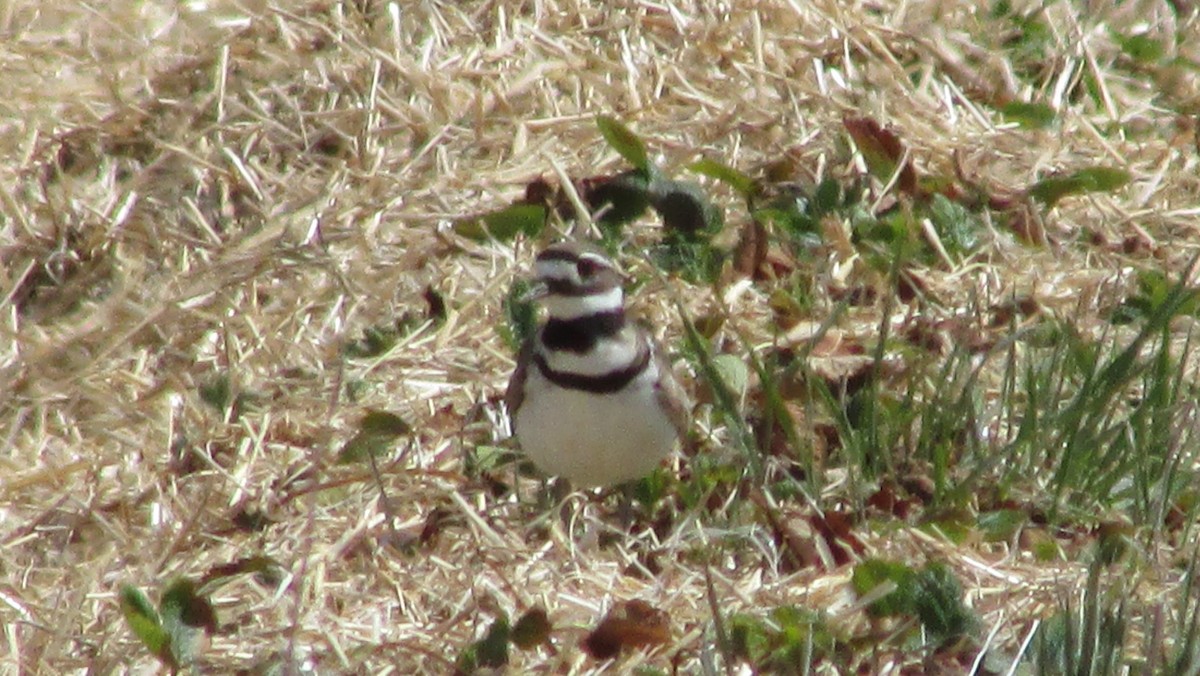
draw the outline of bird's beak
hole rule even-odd
[[[550,294],[549,286],[543,281],[535,278],[531,280],[529,288],[520,298],[521,302],[528,303],[540,300],[546,297]]]

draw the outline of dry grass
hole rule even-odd
[[[243,578],[214,597],[224,627],[202,657],[209,671],[226,674],[290,650],[324,672],[447,673],[457,653],[497,616],[544,604],[555,624],[557,648],[515,653],[517,671],[589,671],[600,668],[575,646],[608,606],[643,598],[669,612],[674,643],[654,654],[627,656],[623,666],[680,664],[690,673],[712,644],[703,568],[692,555],[713,537],[702,522],[684,521],[660,544],[648,533],[608,548],[526,524],[528,510],[492,500],[461,472],[461,445],[501,434],[495,406],[512,362],[497,332],[502,298],[532,249],[459,243],[443,229],[449,219],[501,205],[557,163],[572,174],[604,173],[620,166],[591,124],[597,111],[618,114],[675,168],[705,153],[747,170],[789,155],[814,176],[833,169],[845,114],[870,115],[897,128],[921,167],[951,173],[956,153],[966,173],[987,186],[1021,188],[1047,172],[1101,163],[1127,167],[1136,179],[1124,192],[1065,201],[1043,221],[1057,245],[1036,249],[997,235],[985,263],[927,273],[945,307],[1030,294],[1051,311],[1096,316],[1138,266],[1177,270],[1195,254],[1200,174],[1193,122],[1171,111],[1200,109],[1195,69],[1155,80],[1112,67],[1120,55],[1105,26],[1143,21],[1155,35],[1174,36],[1179,18],[1160,2],[1052,7],[1054,63],[1037,82],[1063,120],[1054,132],[1007,127],[983,102],[1028,95],[1029,81],[1014,79],[985,16],[954,3],[760,2],[732,13],[705,3],[531,1],[522,3],[146,3],[121,0],[97,5],[0,3],[0,185],[8,186],[0,216],[0,440],[0,653],[9,673],[144,671],[153,661],[121,622],[115,591],[125,581],[153,591],[161,582],[260,553],[281,562],[287,577],[278,589]],[[948,557],[997,642],[1012,648],[1044,608],[1083,579],[1083,564],[1036,565],[1022,553],[984,544],[956,548],[903,528],[865,537],[869,551],[911,559]],[[869,631],[846,584],[849,569],[779,574],[769,537],[747,533],[763,550],[724,555],[712,568],[717,591],[731,610],[756,611],[791,602],[827,608],[847,635]],[[370,472],[327,463],[367,407],[394,411],[418,430],[381,473],[400,535],[418,533],[434,511],[446,515],[434,537],[406,548],[392,538]],[[418,327],[378,359],[345,360],[342,344],[403,315],[424,316],[428,288],[447,299],[448,321]],[[240,416],[221,415],[199,393],[220,376],[248,403]],[[1084,71],[1103,84],[1102,106],[1062,95]],[[767,302],[753,288],[739,297],[737,313],[751,333]],[[697,315],[716,304],[708,291],[671,280]],[[261,511],[272,523],[259,533],[235,528],[232,518],[242,510]],[[1200,42],[1167,41],[1169,50],[1197,61]],[[651,576],[630,571],[652,550],[661,568]],[[1079,246],[1085,227],[1114,247]],[[639,242],[656,236],[647,221],[632,231]],[[679,333],[666,305],[649,310]]]

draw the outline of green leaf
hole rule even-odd
[[[971,534],[972,524],[967,521],[960,514],[949,513],[941,515],[922,524],[921,529],[933,535],[941,536],[956,544],[963,544]]]
[[[454,676],[472,676],[479,671],[478,648],[476,643],[472,643],[460,652],[455,662]]]
[[[132,585],[124,584],[119,591],[119,600],[122,613],[129,627],[146,648],[169,668],[177,668],[178,664],[175,660],[170,648],[170,636],[163,626],[158,613],[145,595]]]
[[[219,374],[199,386],[200,399],[220,413],[224,413],[232,403],[232,387],[227,374]]]
[[[736,396],[740,398],[745,396],[749,383],[749,368],[743,358],[735,354],[720,354],[712,358],[713,366],[717,374],[728,389]]]
[[[1163,43],[1144,34],[1127,36],[1115,35],[1115,37],[1123,53],[1139,64],[1150,65],[1157,63],[1163,58],[1165,51]]]
[[[651,204],[663,220],[665,230],[678,233],[691,237],[704,233],[712,234],[719,230],[723,224],[722,213],[708,199],[701,186],[695,183],[668,179],[660,179],[650,182],[649,195]]]
[[[1041,562],[1061,561],[1064,553],[1062,548],[1054,538],[1044,531],[1035,529],[1028,531],[1030,543],[1029,547],[1036,561]]]
[[[672,475],[661,468],[657,468],[649,474],[639,479],[635,480],[629,484],[633,499],[638,503],[650,509],[669,493]]]
[[[797,209],[770,207],[764,207],[753,211],[750,216],[758,222],[768,226],[773,225],[782,229],[793,236],[805,240],[812,240],[814,244],[819,243],[819,229],[817,221],[807,214]]]
[[[729,651],[735,656],[747,661],[752,665],[758,665],[765,659],[771,646],[772,634],[763,619],[744,614],[737,614],[730,617],[728,621],[729,629]]]
[[[832,178],[827,178],[820,183],[814,192],[809,209],[813,218],[816,219],[841,207],[843,203],[843,192],[840,182]]]
[[[940,642],[966,635],[972,630],[975,624],[975,618],[962,602],[963,591],[960,583],[954,573],[945,563],[934,562],[927,565],[917,576],[916,592],[914,596],[917,616],[930,634]]]
[[[507,618],[501,617],[495,620],[484,637],[474,642],[460,653],[455,665],[457,674],[469,675],[476,673],[481,669],[496,669],[508,665],[508,645],[510,634],[510,630]]]
[[[930,219],[943,245],[949,253],[961,256],[968,255],[976,249],[979,243],[979,232],[982,227],[977,217],[960,204],[949,199],[941,194],[934,194],[929,204]]]
[[[666,234],[661,245],[655,248],[653,259],[660,268],[666,271],[680,274],[684,279],[694,282],[713,283],[720,273],[724,259],[724,253],[713,247],[709,241],[686,236],[673,231]]]
[[[510,450],[499,446],[483,445],[477,445],[465,458],[464,472],[469,476],[478,476],[484,473],[491,472],[518,459],[517,454]]]
[[[1029,195],[1051,208],[1064,197],[1093,192],[1113,192],[1126,185],[1131,179],[1130,173],[1122,169],[1110,167],[1097,166],[1083,169],[1067,176],[1056,176],[1042,179],[1028,189]]]
[[[917,575],[913,569],[903,564],[876,559],[868,559],[854,568],[851,583],[859,597],[865,596],[887,582],[896,585],[894,590],[871,603],[867,611],[872,615],[881,617],[905,614],[913,614],[915,610],[914,598]]]
[[[207,599],[197,591],[197,585],[189,578],[179,578],[170,584],[163,592],[160,602],[160,612],[164,628],[169,628],[173,621],[194,629],[202,629],[210,634],[217,630],[217,620],[215,610]]]
[[[742,462],[734,463],[721,461],[709,454],[696,455],[691,480],[681,485],[678,492],[684,506],[688,509],[705,508],[704,504],[715,492],[732,490],[741,481],[745,466]]]
[[[779,633],[776,639],[774,649],[766,666],[774,673],[790,673],[807,655],[810,659],[834,653],[836,641],[822,616],[811,610],[794,606],[782,606],[774,609],[770,615],[779,628]]]
[[[198,632],[202,630],[210,635],[217,630],[217,620],[215,611],[207,599],[196,593],[196,585],[189,579],[181,578],[171,584],[163,593],[160,603],[160,611],[163,629],[170,635],[170,651],[177,664],[184,665],[191,663],[194,657],[195,640]]]
[[[982,532],[984,540],[990,542],[1002,542],[1011,540],[1028,521],[1028,517],[1022,511],[1010,509],[1003,509],[983,513],[978,516],[977,525]]]
[[[512,628],[511,637],[513,643],[523,649],[529,649],[539,645],[548,643],[552,626],[545,610],[539,607],[535,607],[524,613]]]
[[[479,666],[495,668],[505,666],[508,662],[508,645],[510,633],[510,628],[507,618],[501,617],[495,620],[484,637],[478,644]]]
[[[412,428],[399,416],[390,412],[373,409],[369,409],[360,421],[359,426],[360,431],[372,434],[391,438],[410,433]]]
[[[745,198],[749,198],[755,191],[755,181],[744,173],[730,166],[713,159],[703,158],[688,166],[688,169],[696,173],[712,178],[728,185]]]
[[[1113,192],[1127,185],[1131,179],[1129,172],[1119,168],[1098,166],[1081,170],[1075,173],[1074,177],[1081,182],[1086,190],[1090,192]]]
[[[347,356],[353,358],[370,358],[379,356],[385,353],[395,345],[399,336],[399,332],[395,326],[380,325],[364,328],[361,338],[345,343],[343,347],[343,353]]]
[[[651,167],[647,152],[643,143],[631,130],[618,120],[612,117],[600,115],[596,117],[596,124],[607,143],[638,171],[648,175],[651,171]]]
[[[502,304],[502,308],[505,321],[499,325],[498,329],[501,335],[511,350],[518,351],[528,338],[532,336],[537,329],[537,319],[536,306],[531,299],[532,286],[529,281],[523,278],[517,278],[509,290]]]
[[[807,245],[815,245],[820,243],[819,208],[813,205],[808,195],[799,189],[792,186],[785,186],[768,199],[758,200],[751,206],[751,218],[765,226],[778,228]],[[828,187],[823,197],[828,199]],[[811,199],[816,199],[815,193]]]
[[[896,210],[879,218],[874,217],[864,213],[860,216],[852,216],[851,221],[852,229],[856,242],[874,242],[884,244],[890,247],[899,245],[912,239],[912,234],[916,227],[912,221],[909,214],[902,210]]]
[[[1016,12],[1009,6],[993,15],[997,18],[1007,18],[1012,26],[1001,26],[1001,31],[1005,34],[1001,44],[1005,48],[1018,76],[1033,80],[1044,66],[1055,43],[1056,32],[1052,30],[1045,18],[1048,14],[1040,8]],[[1006,6],[1010,3],[1000,3]]]
[[[980,201],[977,195],[972,194],[976,191],[965,191],[960,187],[956,178],[945,174],[931,174],[919,176],[918,183],[919,194],[928,195],[938,193],[954,201],[961,203],[965,206],[969,206]]]
[[[796,673],[806,664],[805,659],[814,660],[834,653],[837,643],[821,614],[793,606],[781,606],[770,611],[768,619],[746,614],[734,614],[729,619],[728,645],[726,649],[734,656],[746,662],[754,672],[787,674]]]
[[[1056,120],[1057,113],[1051,106],[1041,103],[1030,103],[1019,101],[1012,101],[1000,107],[1001,114],[1008,120],[1015,122],[1024,129],[1042,129],[1052,126]]]
[[[1125,298],[1109,315],[1109,321],[1115,324],[1127,324],[1150,317],[1169,297],[1172,287],[1172,282],[1167,277],[1165,273],[1159,270],[1146,270],[1138,272],[1138,291]]]
[[[394,445],[396,438],[411,432],[411,427],[400,417],[385,411],[370,409],[359,422],[358,432],[339,449],[337,457],[337,464],[348,464],[362,461],[370,457],[376,457],[389,451]]]
[[[1167,303],[1171,303],[1177,305],[1172,311],[1177,316],[1200,316],[1200,294],[1194,290],[1186,290],[1180,295],[1176,294],[1176,285],[1160,270],[1143,270],[1138,273],[1138,291],[1128,297],[1114,311],[1110,321],[1117,323],[1124,319],[1126,324],[1137,319],[1146,319],[1161,311]]]
[[[615,229],[642,216],[650,205],[651,199],[649,192],[650,179],[641,170],[630,170],[614,176],[594,181],[584,189],[582,197],[592,211],[599,214],[597,219],[600,225]]]
[[[1102,524],[1098,529],[1098,538],[1096,542],[1096,561],[1102,565],[1108,566],[1117,562],[1136,547],[1132,537],[1132,527],[1121,524]]]
[[[502,242],[508,241],[522,233],[529,237],[536,237],[541,231],[546,221],[547,209],[543,204],[533,204],[517,203],[498,210],[458,220],[453,226],[454,231],[461,236],[478,241],[493,239]]]
[[[361,462],[370,457],[377,457],[386,453],[393,447],[392,440],[372,435],[366,435],[359,433],[346,442],[339,451],[336,460],[337,464],[351,464]]]

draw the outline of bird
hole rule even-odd
[[[534,296],[546,307],[547,318],[522,345],[504,397],[520,450],[545,474],[562,478],[582,489],[625,484],[650,474],[687,434],[691,404],[662,350],[647,329],[627,317],[624,304],[623,276],[601,249],[585,242],[567,241],[549,245],[536,256]]]

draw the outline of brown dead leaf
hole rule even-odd
[[[844,218],[832,213],[828,213],[822,217],[819,224],[823,241],[827,243],[839,256],[843,260],[849,260],[855,257],[858,251],[853,241],[849,222]]]
[[[1081,240],[1086,242],[1090,245],[1101,249],[1112,250],[1113,245],[1109,241],[1102,233],[1089,227],[1085,227],[1082,231],[1083,233]]]
[[[246,532],[261,532],[276,522],[264,512],[258,509],[247,506],[244,504],[233,512],[230,519],[234,530]]]
[[[798,156],[791,154],[785,154],[761,167],[762,180],[768,184],[777,184],[796,181],[805,178],[801,171],[803,164]]]
[[[930,296],[930,290],[929,285],[922,274],[914,270],[908,269],[901,269],[897,275],[896,292],[899,299],[904,302],[910,302],[919,298],[926,298]]]
[[[557,194],[558,190],[557,186],[553,186],[542,176],[538,176],[530,181],[526,186],[523,202],[529,204],[543,204],[547,206],[551,206],[557,202]]]
[[[832,390],[839,391],[845,388],[849,391],[857,390],[853,385],[868,378],[874,366],[875,361],[873,356],[866,353],[866,349],[856,338],[830,332],[823,336],[810,353],[809,364],[812,373],[826,382]]]
[[[799,324],[806,314],[805,309],[798,303],[793,295],[783,289],[776,288],[770,295],[768,299],[768,305],[772,312],[775,323],[781,330],[788,332]]]
[[[1179,115],[1174,119],[1173,130],[1170,140],[1170,147],[1180,150],[1184,150],[1191,146],[1200,152],[1200,134],[1196,133],[1200,125],[1200,117],[1194,117],[1186,115]]]
[[[843,124],[853,139],[864,159],[870,173],[882,182],[889,182],[898,169],[899,175],[896,182],[897,188],[903,193],[914,195],[918,192],[917,174],[910,159],[906,157],[906,150],[904,144],[894,132],[883,127],[875,119],[864,118],[843,118]]]
[[[901,497],[898,493],[896,484],[889,480],[883,482],[880,487],[867,501],[868,506],[902,520],[906,520],[912,512],[914,501],[908,498]]]
[[[560,186],[551,183],[542,176],[538,176],[526,185],[524,198],[519,203],[545,206],[548,210],[557,214],[559,218],[568,219],[574,215],[574,207]]]
[[[986,351],[996,344],[996,337],[966,317],[956,316],[937,319],[923,315],[908,317],[899,334],[909,343],[928,351],[944,355],[956,348],[965,348],[972,352]]]
[[[1170,533],[1175,533],[1190,523],[1189,520],[1189,512],[1184,500],[1180,499],[1170,506],[1164,516],[1163,523],[1165,530]]]
[[[1025,295],[998,304],[991,308],[991,314],[990,327],[1006,327],[1016,320],[1022,319],[1041,313],[1041,305],[1033,296]]]
[[[769,247],[766,253],[764,273],[770,278],[777,279],[783,279],[795,271],[799,265],[797,259],[788,251],[780,247]]]
[[[857,338],[838,331],[830,330],[825,333],[812,348],[810,355],[814,357],[831,358],[866,354],[866,349]]]
[[[440,322],[445,320],[447,316],[447,310],[445,300],[442,294],[431,285],[427,285],[422,296],[427,304],[427,309],[426,318],[435,321]]]
[[[756,416],[749,417],[755,439],[755,443],[760,452],[775,457],[789,457],[791,448],[781,422],[775,417]]]
[[[1051,548],[1062,550],[1062,543],[1049,532],[1045,527],[1038,526],[1036,527],[1026,527],[1021,529],[1017,536],[1018,546],[1021,550],[1035,552],[1044,551]]]
[[[909,319],[901,331],[903,338],[910,344],[933,353],[944,354],[948,352],[952,343],[951,337],[946,325],[947,320],[938,320],[922,315],[918,315]]]
[[[852,286],[832,286],[828,290],[831,300],[838,302],[845,302],[852,306],[859,307],[873,304],[879,297],[878,291],[872,286],[861,284],[857,284]]]
[[[953,154],[955,177],[962,187],[962,194],[951,198],[971,209],[985,205],[993,211],[1000,212],[1012,209],[1019,203],[1019,192],[1008,188],[986,185],[969,174],[964,165],[964,152],[960,149],[956,149]]]
[[[814,438],[820,440],[814,443],[814,449],[819,448],[823,449],[824,454],[814,459],[818,460],[822,460],[843,447],[843,442],[841,436],[841,431],[837,425],[830,423],[819,423],[813,426]]]
[[[937,38],[927,38],[922,41],[924,46],[940,63],[940,67],[967,95],[971,100],[980,101],[994,107],[999,107],[1015,99],[1017,94],[1011,68],[1000,56],[965,40],[948,40],[939,35]]]
[[[786,552],[783,561],[785,571],[790,572],[823,565],[823,560],[813,541],[812,533],[806,521],[799,521],[799,525],[805,526],[805,533],[798,530],[791,521],[783,516],[778,509],[773,508],[761,491],[754,490],[749,497],[759,509],[773,533],[775,540]]]
[[[1040,215],[1027,204],[1019,204],[1007,211],[1007,223],[1010,230],[1024,243],[1036,246],[1045,246],[1050,242]]]
[[[861,555],[866,552],[865,544],[851,531],[855,521],[850,514],[838,511],[828,510],[822,513],[810,515],[808,519],[818,533],[824,540],[825,544],[833,555],[837,565],[844,565],[852,560],[854,555]]]
[[[754,219],[750,219],[742,228],[737,246],[734,253],[732,265],[733,269],[738,275],[759,281],[764,278],[762,266],[766,259],[768,248],[768,235],[765,225]]]
[[[1121,245],[1121,253],[1137,258],[1148,258],[1153,257],[1156,253],[1158,248],[1156,242],[1143,232],[1130,235],[1123,239]]]
[[[783,411],[790,420],[790,424],[805,445],[799,449],[792,446],[780,416],[766,414],[752,416],[750,420],[758,448],[765,454],[797,462],[801,460],[799,453],[811,454],[814,462],[821,463],[828,454],[827,442],[824,436],[812,432],[807,420],[806,404],[785,396],[783,402]],[[796,465],[792,473],[795,478],[803,478],[803,467]],[[761,409],[763,405],[759,396],[754,403],[756,407]]]
[[[613,658],[625,649],[651,648],[669,643],[671,637],[669,616],[663,611],[644,601],[635,599],[615,606],[583,641],[583,647],[588,654],[595,659],[602,660]]]
[[[444,404],[436,409],[430,417],[423,421],[420,427],[422,432],[448,436],[460,433],[464,428],[464,416],[458,412],[453,404]]]
[[[632,562],[623,569],[622,573],[626,576],[639,579],[650,579],[662,573],[662,551],[652,549],[640,551],[636,554],[636,562]],[[651,527],[657,533],[669,533],[674,520],[670,510],[659,510],[656,521]],[[661,524],[665,524],[665,528],[660,528]]]
[[[907,474],[899,479],[899,484],[909,494],[917,498],[927,505],[932,503],[936,490],[935,483],[932,478],[925,473],[913,471]]]
[[[420,543],[424,545],[431,545],[447,525],[455,520],[454,512],[447,508],[439,506],[430,511],[427,515],[420,532],[419,539]]]
[[[784,515],[783,510],[771,507],[765,495],[755,490],[749,496],[765,517],[777,540],[787,553],[785,559],[788,569],[795,570],[818,566],[825,571],[848,563],[866,551],[863,542],[851,531],[856,520],[849,514],[832,510],[818,513]]]

